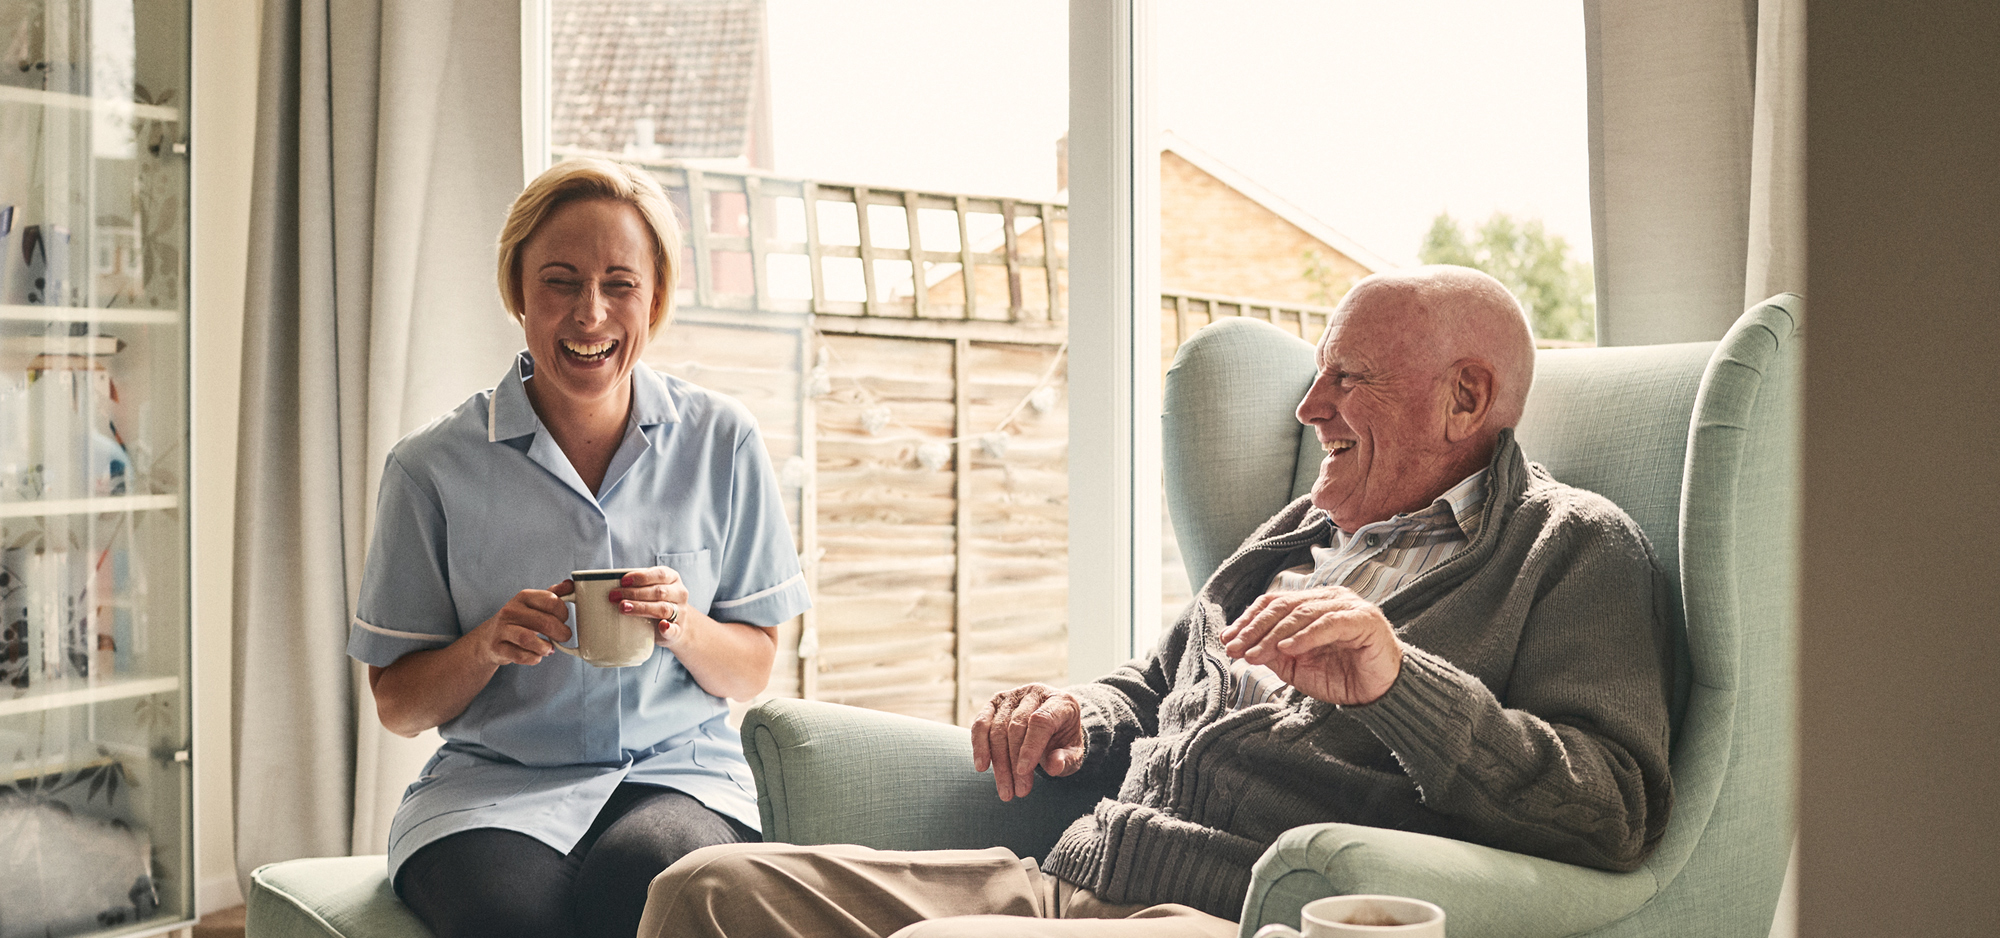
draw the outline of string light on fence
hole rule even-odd
[[[861,414],[861,423],[864,430],[871,435],[877,435],[892,421],[893,413],[888,404],[874,403],[863,407]]]
[[[807,396],[812,397],[822,397],[832,392],[832,382],[829,365],[830,359],[830,348],[823,344],[818,349],[816,364],[810,370],[807,385]]]
[[[1052,410],[1056,402],[1057,392],[1054,386],[1046,384],[1037,388],[1027,396],[1027,400],[1030,406],[1039,414],[1045,414]]]
[[[914,453],[919,466],[928,471],[938,471],[950,464],[953,446],[962,442],[976,442],[988,459],[1004,459],[1012,436],[1009,430],[1023,411],[1031,408],[1037,415],[1049,413],[1057,405],[1059,392],[1052,382],[1068,351],[1065,341],[1058,348],[1037,384],[1014,405],[992,430],[977,435],[926,440],[917,446]],[[848,382],[862,402],[860,421],[862,429],[871,436],[879,435],[893,424],[916,436],[920,432],[897,419],[890,405],[880,400],[858,378],[848,377]],[[831,362],[835,354],[823,333],[814,330],[819,342],[815,363],[806,375],[805,392],[810,397],[822,397],[832,393]],[[788,461],[785,477],[789,485],[791,465]],[[799,486],[804,484],[802,467]]]
[[[941,469],[949,462],[951,454],[951,444],[945,441],[930,441],[917,446],[916,453],[918,462],[925,470],[936,471]]]

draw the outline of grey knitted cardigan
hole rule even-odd
[[[1231,711],[1234,688],[1216,634],[1262,592],[1276,571],[1310,560],[1309,547],[1329,540],[1331,521],[1302,497],[1266,523],[1215,572],[1153,653],[1073,691],[1084,700],[1085,760],[1076,774],[1042,783],[1117,791],[1066,830],[1043,868],[1114,903],[1178,902],[1230,919],[1238,917],[1256,859],[1284,830],[1301,824],[1335,821],[1423,832],[1608,870],[1634,870],[1663,833],[1671,800],[1667,734],[1672,693],[1671,595],[1639,527],[1606,498],[1559,483],[1523,457],[1510,432],[1503,435],[1492,464],[1485,521],[1467,548],[1381,603],[1407,649],[1399,676],[1387,694],[1367,706],[1337,707],[1288,689],[1274,702]]]

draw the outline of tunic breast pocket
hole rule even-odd
[[[711,551],[707,548],[691,551],[658,553],[656,563],[674,569],[680,576],[689,594],[688,605],[695,609],[706,613],[715,596],[717,585],[717,575],[714,569]]]

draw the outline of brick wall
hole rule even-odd
[[[1306,249],[1316,249],[1338,278],[1366,276],[1367,269],[1170,151],[1161,154],[1161,285],[1163,292],[1201,292],[1285,302],[1311,303],[1324,301],[1314,296],[1315,285],[1304,278]]]

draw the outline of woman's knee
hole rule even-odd
[[[509,831],[483,829],[458,833],[424,847],[405,862],[397,877],[398,891],[408,906],[441,938],[464,936],[570,935],[572,870],[563,855],[528,836]]]

